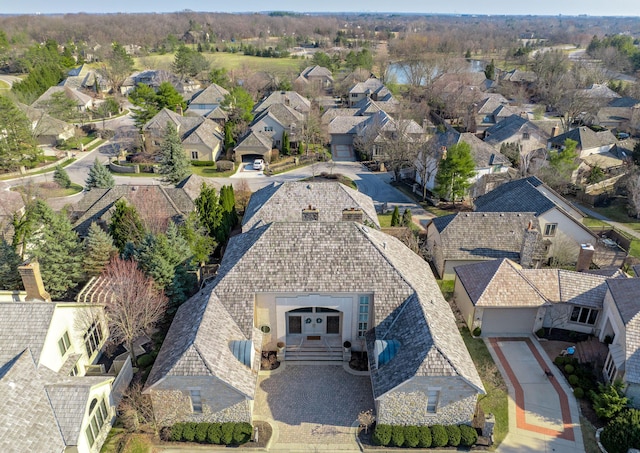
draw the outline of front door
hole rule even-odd
[[[341,319],[340,312],[336,310],[322,307],[306,307],[292,310],[287,313],[287,335],[303,335],[315,337],[326,335],[339,335]]]

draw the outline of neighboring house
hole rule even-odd
[[[32,107],[39,108],[45,107],[52,100],[52,96],[57,93],[63,93],[65,97],[73,101],[78,112],[84,112],[94,107],[94,99],[90,96],[81,92],[78,90],[73,88],[62,86],[53,86],[43,93],[32,105]]]
[[[374,101],[387,102],[393,98],[392,94],[380,80],[371,76],[370,78],[362,82],[358,82],[349,90],[348,97],[348,106],[353,107],[361,101],[367,98],[369,98]]]
[[[590,243],[595,246],[599,238],[581,222],[585,215],[565,199],[547,186],[536,177],[531,177],[506,182],[490,192],[474,200],[475,212],[534,212],[540,224],[540,230],[544,238],[550,240],[551,244],[548,256],[576,262],[580,244]]]
[[[499,151],[503,144],[518,144],[521,156],[526,156],[535,151],[546,148],[549,135],[543,130],[527,119],[519,115],[512,115],[503,119],[496,124],[486,129],[484,135],[484,141],[492,146]]]
[[[173,123],[180,137],[184,152],[190,160],[205,161],[217,161],[222,155],[224,138],[223,131],[219,124],[212,120],[201,116],[183,116],[166,108],[164,108],[142,127],[145,143],[145,149],[150,153],[158,153],[165,134],[168,123]]]
[[[132,377],[131,362],[127,353],[114,359],[103,360],[102,350],[108,336],[103,305],[72,302],[52,302],[43,287],[37,261],[19,267],[26,292],[3,292],[0,296],[0,450],[5,453],[40,452],[67,452],[90,453],[99,452],[115,419],[117,406]],[[104,363],[108,363],[109,369],[105,369]]]
[[[144,226],[154,232],[165,231],[170,221],[180,224],[189,213],[195,209],[191,193],[182,188],[174,188],[155,185],[145,185],[141,186],[129,185],[119,185],[109,189],[93,188],[84,194],[83,199],[76,204],[74,208],[77,219],[72,226],[80,237],[86,237],[91,223],[95,222],[104,227],[108,226],[114,211],[114,206],[117,201],[123,200],[135,208]]]
[[[526,88],[531,87],[537,80],[537,75],[532,71],[524,71],[517,69],[515,69],[510,71],[502,73],[500,77],[501,82],[505,82],[509,83]]]
[[[436,78],[432,83],[432,88],[433,92],[438,93],[444,99],[461,96],[459,94],[466,90],[473,92],[480,93],[485,92],[496,83],[491,80],[487,79],[484,72],[470,72],[452,73],[445,73]]]
[[[251,124],[250,129],[255,132],[261,132],[272,137],[272,147],[282,151],[283,141],[283,133],[287,132],[291,150],[298,150],[299,134],[303,127],[305,122],[305,116],[292,108],[283,104],[272,104],[256,116]]]
[[[330,142],[331,146],[345,146],[352,148],[354,144],[354,140],[362,131],[365,128],[366,124],[372,121],[371,116],[336,116],[328,123],[328,131],[330,138]]]
[[[334,81],[331,71],[327,68],[317,65],[313,66],[309,66],[302,71],[296,80],[294,80],[294,84],[300,89],[304,89],[309,85],[326,90],[332,86]]]
[[[516,115],[519,113],[516,109],[509,106],[509,101],[502,95],[495,93],[488,93],[484,98],[477,102],[475,113],[476,117],[476,124],[477,132],[481,132],[507,118],[512,115]]]
[[[214,83],[213,83],[206,88],[194,94],[188,104],[187,113],[194,113],[200,115],[209,117],[210,114],[215,110],[219,108],[224,99],[229,93],[229,91],[222,87]]]
[[[31,123],[32,133],[36,138],[40,145],[45,145],[56,146],[61,142],[69,139],[75,136],[75,129],[74,125],[52,117],[42,110],[20,103],[16,103],[17,107],[25,114]]]
[[[252,156],[259,157],[265,160],[265,162],[270,162],[271,158],[271,152],[273,148],[273,139],[270,132],[260,131],[254,131],[250,129],[239,139],[234,151],[234,161],[241,164],[244,156]]]
[[[107,80],[98,72],[92,69],[86,64],[80,66],[69,71],[67,77],[58,85],[79,90],[81,89],[90,90],[94,92],[109,91],[110,87]]]
[[[283,104],[305,115],[305,116],[311,111],[311,102],[305,97],[294,91],[274,91],[267,96],[257,104],[255,106],[253,110],[256,116],[258,115],[270,106],[274,104]]]
[[[446,154],[447,148],[464,142],[470,146],[470,151],[475,163],[475,173],[470,181],[473,185],[483,176],[488,174],[505,173],[511,165],[508,158],[488,144],[484,142],[471,133],[461,133],[450,127],[446,132],[436,134],[428,140],[425,146],[425,150],[420,151],[416,161],[416,181],[420,186],[424,186],[432,192],[435,188],[435,180],[439,162]]]
[[[122,95],[127,95],[132,91],[140,84],[144,84],[157,90],[162,82],[170,82],[176,90],[188,99],[190,98],[192,93],[200,89],[200,84],[196,80],[188,79],[184,79],[168,71],[162,70],[146,70],[133,74],[125,80],[120,89]]]
[[[426,243],[429,257],[441,279],[451,279],[455,277],[454,269],[458,266],[483,261],[507,258],[520,263],[525,267],[539,267],[545,257],[547,245],[540,232],[538,221],[533,213],[497,212],[461,212],[459,213],[434,218],[428,225]]]
[[[586,126],[582,126],[559,135],[549,138],[547,145],[547,149],[563,149],[565,146],[565,140],[570,139],[577,142],[576,150],[579,158],[584,158],[592,154],[602,154],[610,152],[618,142],[615,136],[608,130],[596,132]]]
[[[280,360],[293,362],[306,359],[308,350],[318,344],[330,345],[315,360],[343,362],[342,344],[349,340],[356,351],[367,350],[377,423],[401,425],[419,425],[471,423],[479,394],[484,393],[482,383],[456,327],[454,318],[426,262],[396,239],[377,230],[352,221],[324,221],[300,212],[300,221],[276,221],[258,226],[231,238],[215,280],[179,308],[147,381],[145,391],[151,397],[155,418],[161,427],[181,421],[253,421],[252,410],[256,395],[261,352],[275,350],[278,343],[284,343]],[[305,204],[324,200],[313,195]],[[319,212],[329,211],[328,206],[318,204]]]
[[[609,103],[598,110],[595,121],[600,126],[610,129],[617,129],[620,131],[631,131],[634,120],[640,118],[638,114],[640,107],[640,100],[629,97],[613,98]]]
[[[316,217],[319,222],[355,221],[377,229],[380,227],[375,207],[371,198],[338,182],[320,182],[298,181],[295,182],[274,183],[255,192],[252,196],[243,216],[242,227],[244,233],[254,228],[276,221],[301,221],[306,217]]]
[[[0,237],[10,244],[12,243],[14,232],[14,227],[13,222],[16,215],[21,216],[25,211],[25,200],[20,192],[14,191],[8,184],[3,183],[0,193]]]

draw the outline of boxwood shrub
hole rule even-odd
[[[584,390],[580,387],[576,387],[573,392],[575,397],[580,399],[584,398],[585,394]]]
[[[176,423],[172,427],[171,426],[169,439],[172,441],[178,441],[182,440],[183,431],[184,425],[184,423]]]
[[[400,447],[404,445],[405,439],[405,427],[401,425],[396,425],[392,427],[391,446]]]
[[[404,435],[405,439],[404,446],[412,448],[418,446],[419,442],[419,428],[416,426],[407,426],[404,431]]]
[[[233,440],[233,435],[235,424],[231,422],[226,422],[222,424],[222,432],[221,441],[223,444],[228,445],[232,444]]]
[[[569,375],[573,374],[575,370],[574,366],[570,364],[568,364],[564,366],[564,371]]]
[[[215,165],[216,165],[214,161],[206,161],[192,160],[190,164],[196,167],[215,167]]]
[[[418,426],[419,432],[419,439],[418,446],[421,448],[427,448],[431,447],[432,441],[432,437],[430,428],[427,426],[420,426],[419,428]]]
[[[216,162],[216,167],[217,171],[221,172],[233,170],[235,167],[235,163],[232,161],[225,160],[221,160]]]
[[[200,423],[196,426],[195,435],[195,441],[201,443],[202,443],[206,442],[209,425],[208,423]]]
[[[568,381],[570,384],[570,385],[574,387],[578,385],[579,381],[579,377],[577,375],[573,374],[568,377]]]
[[[195,431],[197,424],[197,423],[192,422],[188,422],[184,424],[182,436],[182,440],[190,442],[194,441],[195,437]]]
[[[213,423],[205,422],[198,423],[192,422],[176,423],[170,429],[169,440],[173,441],[194,442],[215,444],[236,445],[241,444],[249,441],[253,432],[253,428],[251,424],[244,422]]]
[[[455,447],[459,446],[461,439],[461,433],[460,428],[456,425],[446,425],[445,428],[447,432],[448,438],[448,445]]]
[[[460,445],[467,447],[473,446],[476,443],[478,436],[476,429],[468,425],[459,425],[461,436]]]
[[[233,440],[234,444],[241,444],[245,443],[250,440],[251,436],[253,432],[253,428],[251,424],[244,422],[242,423],[236,423],[234,427],[233,436]]]
[[[207,442],[213,444],[221,444],[221,438],[222,432],[220,423],[210,423],[207,432]]]
[[[383,446],[388,446],[391,440],[392,429],[391,425],[377,424],[374,430],[373,436],[373,440],[375,444]]]
[[[431,429],[432,439],[432,447],[443,447],[447,445],[449,441],[448,434],[444,426],[440,425],[434,425],[429,429]]]

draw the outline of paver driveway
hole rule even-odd
[[[287,364],[285,369],[280,373],[259,376],[257,393],[254,408],[254,415],[256,419],[269,421],[275,429],[270,449],[277,451],[312,451],[316,450],[335,451],[359,451],[355,442],[353,425],[357,422],[357,418],[360,411],[374,408],[371,385],[369,376],[356,376],[346,372],[340,365],[295,365]]]

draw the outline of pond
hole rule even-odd
[[[407,84],[407,77],[405,72],[400,63],[395,63],[390,65],[388,71],[387,76],[387,80],[395,80],[396,83],[401,84]],[[475,60],[466,60],[466,67],[464,68],[465,72],[483,72],[487,63],[482,60]],[[434,70],[434,75],[438,73],[440,69],[436,68]]]

